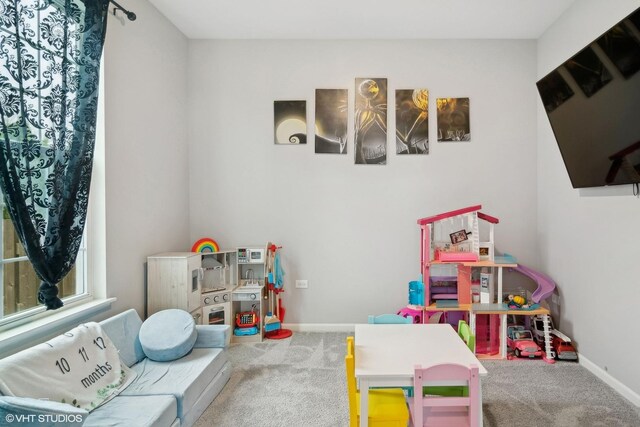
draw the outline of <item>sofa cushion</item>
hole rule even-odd
[[[142,324],[142,320],[134,309],[130,309],[109,318],[99,323],[104,331],[119,351],[120,359],[129,367],[144,359],[145,355],[139,340],[138,335],[140,328]]]
[[[194,348],[210,348],[214,347],[225,348],[230,344],[231,328],[229,325],[196,325],[197,335],[197,339],[194,345]]]
[[[9,425],[14,422],[18,425],[24,423],[28,420],[34,425],[41,427],[63,427],[82,426],[84,421],[88,414],[88,411],[69,405],[56,402],[22,397],[4,396],[0,396],[0,426],[4,421]]]
[[[174,395],[178,404],[178,417],[182,420],[185,413],[190,410],[212,380],[227,361],[226,352],[219,348],[204,348],[194,349],[189,354],[177,360],[169,362],[158,362],[146,359],[131,368],[138,374],[137,378],[120,394],[124,396],[153,395]]]
[[[139,427],[149,426],[158,427],[168,427],[172,425],[177,417],[177,403],[175,398],[170,395],[146,396],[126,396],[120,395],[113,399],[107,404],[92,412],[86,419],[84,427],[100,427],[115,426],[130,427],[134,426]]]
[[[193,318],[188,312],[177,309],[167,309],[156,313],[151,316],[143,323],[139,333],[139,339],[145,354],[150,359],[156,361],[169,361],[181,358],[191,350],[197,338],[197,333],[195,323]]]

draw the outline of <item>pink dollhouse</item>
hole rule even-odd
[[[538,289],[531,295],[536,304],[548,297],[555,288],[555,284],[550,278],[523,266],[518,266],[512,257],[495,255],[494,229],[499,220],[480,211],[481,204],[417,220],[421,234],[421,253],[420,263],[424,286],[425,322],[435,315],[456,326],[459,319],[467,320],[476,336],[476,355],[493,358],[507,358],[506,341],[507,315],[548,316],[549,310],[543,307],[529,311],[510,310],[503,302],[502,281],[504,268],[510,268],[533,279],[538,285]],[[553,358],[550,337],[546,334],[546,361]]]
[[[421,230],[421,272],[426,283],[425,294],[425,300],[430,303],[434,301],[433,282],[452,282],[457,279],[457,294],[455,298],[459,304],[468,304],[472,303],[471,276],[471,266],[493,266],[494,258],[494,226],[500,221],[496,218],[480,212],[481,205],[477,205],[466,208],[444,213],[430,217],[419,219],[418,224]],[[451,263],[459,264],[457,275],[440,275],[436,276],[439,280],[429,280],[431,276],[430,272],[432,265]],[[485,241],[481,241],[479,219],[489,224],[488,237]],[[439,296],[443,299],[453,299],[445,296],[446,292]]]

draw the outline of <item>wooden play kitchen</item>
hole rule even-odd
[[[197,241],[191,252],[167,252],[149,256],[147,260],[148,269],[147,292],[147,316],[164,309],[177,308],[190,312],[197,324],[224,324],[232,327],[232,343],[260,342],[265,338],[279,339],[291,336],[291,331],[282,328],[281,322],[284,316],[284,309],[277,295],[283,291],[282,272],[280,267],[280,278],[276,273],[279,257],[275,253],[280,249],[273,244],[245,246],[230,250],[220,249],[212,239],[204,238]]]

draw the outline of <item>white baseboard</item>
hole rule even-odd
[[[581,354],[579,356],[579,364],[584,367],[628,400],[637,407],[640,407],[640,395],[632,390],[627,386],[612,376],[607,372],[592,362]]]
[[[319,324],[287,324],[283,324],[283,328],[289,329],[295,332],[355,332],[355,324],[329,324],[325,323]]]

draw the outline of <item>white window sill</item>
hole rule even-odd
[[[111,308],[111,305],[117,298],[108,298],[106,299],[95,299],[48,315],[0,333],[0,358],[7,356],[21,350],[32,346],[54,336],[61,334],[96,315]]]

